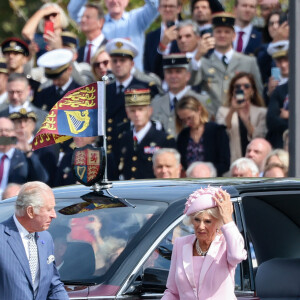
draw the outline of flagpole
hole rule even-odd
[[[107,161],[107,148],[106,129],[106,85],[109,81],[109,77],[105,75],[102,77],[102,81],[104,84],[104,90],[103,95],[104,93],[103,109],[104,113],[103,114],[102,123],[102,127],[104,131],[103,141],[103,145],[105,152],[105,169],[103,179],[103,183],[107,183],[108,182],[107,171],[108,164]]]

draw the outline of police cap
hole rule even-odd
[[[29,55],[29,51],[28,44],[24,41],[18,38],[12,37],[10,38],[8,38],[1,43],[1,47],[2,51],[3,54],[9,52],[14,52],[24,54],[22,55],[27,56]]]

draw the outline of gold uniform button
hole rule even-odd
[[[113,119],[108,119],[108,123],[112,123],[113,121]]]
[[[113,137],[109,136],[107,138],[108,141],[112,140],[112,138]]]
[[[134,180],[136,178],[132,177],[131,180]]]
[[[229,78],[229,76],[225,75],[224,78],[224,80],[228,80]]]
[[[148,161],[152,161],[152,157],[148,157]]]
[[[112,149],[112,145],[108,145],[107,147],[109,150]]]
[[[133,172],[137,171],[136,170],[136,167],[132,167],[131,170]]]
[[[126,119],[125,117],[123,120],[124,123],[127,123],[128,121],[127,117]]]
[[[225,95],[228,91],[227,89],[224,89],[224,90]]]
[[[112,127],[108,127],[107,130],[109,132],[113,131],[112,130]]]
[[[137,159],[137,156],[133,156],[132,159],[134,161],[138,160]]]

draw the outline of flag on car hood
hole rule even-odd
[[[75,136],[82,137],[100,136],[105,134],[104,129],[105,118],[104,120],[105,82],[97,82],[78,88],[69,92],[53,106],[35,137],[32,143],[32,149],[34,150],[57,143],[61,143]]]

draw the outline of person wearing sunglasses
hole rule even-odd
[[[92,72],[96,81],[102,81],[102,77],[110,74],[113,76],[111,72],[111,58],[107,51],[106,53],[105,47],[100,47],[91,59],[91,62]]]
[[[265,137],[267,132],[266,121],[266,114],[267,110],[264,106],[264,102],[258,91],[253,75],[245,72],[240,72],[233,77],[230,83],[227,100],[226,104],[218,109],[216,117],[216,122],[226,126],[230,142],[231,163],[241,157],[245,156],[247,144],[254,138],[259,137]]]

